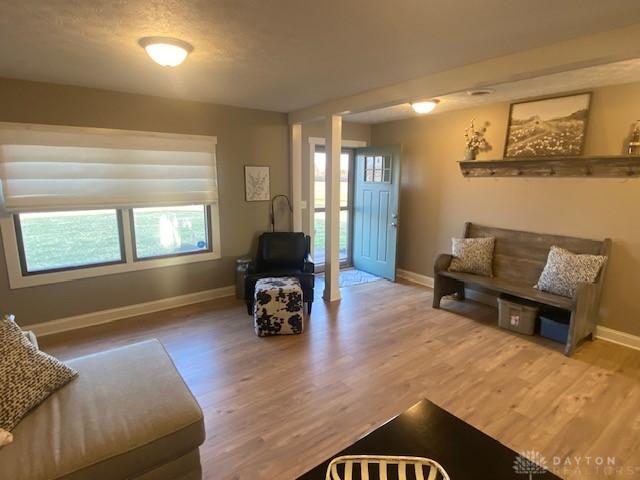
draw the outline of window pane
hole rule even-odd
[[[315,181],[314,192],[314,208],[325,208],[326,168],[326,155],[324,151],[316,151],[314,155],[314,177]],[[340,206],[349,206],[349,181],[350,155],[347,153],[341,153],[340,158]]]
[[[314,247],[313,258],[315,263],[320,264],[325,262],[325,212],[314,212]]]
[[[71,268],[122,261],[118,215],[116,210],[93,210],[83,211],[20,214],[19,218],[26,271],[31,273],[57,269]]]
[[[325,186],[326,164],[326,155],[324,151],[316,151],[314,155],[314,177],[315,181],[314,190],[314,208],[325,208]]]
[[[207,212],[205,205],[195,205],[193,206],[167,207],[134,208],[133,213],[135,237],[136,258],[145,258],[174,255],[209,250]]]
[[[313,259],[316,264],[320,264],[325,262],[325,221],[326,217],[325,212],[315,212],[314,217],[314,246]],[[340,217],[339,240],[339,258],[342,260],[348,258],[349,221],[349,214],[348,210],[340,210]]]
[[[341,210],[340,213],[339,245],[339,258],[343,260],[348,258],[348,249],[349,227],[349,210]]]
[[[347,153],[341,153],[340,160],[340,206],[345,207],[349,205],[349,181],[350,159],[350,155]]]

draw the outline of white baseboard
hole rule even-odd
[[[640,350],[640,336],[636,336],[628,333],[619,331],[603,326],[596,326],[596,338],[631,348],[638,350]]]
[[[434,282],[433,277],[428,276],[420,274],[406,270],[401,269],[397,269],[396,272],[397,277],[431,288],[433,288]]]
[[[167,298],[105,310],[63,318],[37,324],[21,326],[22,330],[31,330],[39,337],[63,332],[112,322],[134,316],[146,314],[225,297],[233,296],[235,292],[235,286],[228,286],[220,288]]]
[[[636,336],[625,332],[619,331],[603,326],[596,326],[596,338],[638,350],[640,350],[640,336]],[[401,269],[397,269],[396,273],[398,277],[427,287],[433,288],[434,284],[434,278],[413,272]],[[470,289],[465,289],[465,293],[466,297],[475,301],[495,307],[497,306],[497,296]]]

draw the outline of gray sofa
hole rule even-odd
[[[54,394],[22,420],[13,431],[14,442],[0,450],[0,477],[15,480],[118,480],[123,479],[160,480],[193,480],[202,478],[198,447],[204,442],[205,434],[202,411],[159,341],[151,340],[72,360],[67,363],[79,371],[79,377]]]

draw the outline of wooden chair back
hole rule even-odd
[[[608,255],[610,240],[606,239],[602,241],[555,235],[513,230],[480,225],[469,222],[465,224],[464,238],[491,237],[496,237],[493,265],[494,276],[515,282],[535,285],[546,263],[549,251],[551,246],[557,246],[578,254],[585,254]]]

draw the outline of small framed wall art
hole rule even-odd
[[[269,167],[263,166],[245,166],[245,200],[249,202],[258,201],[270,201],[270,184]]]

